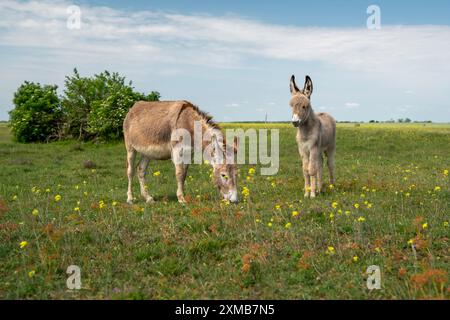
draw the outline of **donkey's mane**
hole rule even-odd
[[[193,109],[205,122],[207,125],[214,129],[216,129],[221,130],[220,126],[214,121],[212,116],[208,113],[203,111],[197,106],[191,103],[188,103],[184,108],[189,107]]]

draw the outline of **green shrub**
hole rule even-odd
[[[64,135],[73,137],[85,140],[99,138],[105,140],[116,139],[122,136],[122,123],[129,109],[135,102],[140,100],[151,101],[158,101],[160,96],[158,92],[152,92],[148,95],[135,92],[131,82],[126,83],[125,77],[121,77],[118,73],[112,73],[105,71],[90,78],[86,77],[81,77],[75,68],[73,76],[66,77],[65,86],[65,95],[62,101],[62,107],[64,114],[65,129]]]
[[[27,81],[20,86],[14,95],[13,101],[15,108],[9,112],[10,116],[10,124],[11,130],[15,139],[20,142],[40,142],[53,140],[58,138],[58,128],[61,116],[60,102],[57,93],[57,86],[47,85],[40,86],[40,84]]]

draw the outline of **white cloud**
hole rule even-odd
[[[371,72],[391,70],[399,71],[414,70],[441,72],[450,70],[448,62],[450,58],[450,26],[385,26],[380,30],[369,30],[365,28],[327,28],[272,25],[231,15],[218,17],[206,15],[186,15],[152,11],[122,11],[104,7],[82,6],[82,30],[67,30],[66,23],[68,16],[66,9],[71,3],[64,1],[36,1],[26,2],[11,0],[5,0],[0,3],[0,41],[3,46],[39,48],[59,52],[64,59],[80,57],[91,60],[102,59],[127,59],[140,62],[159,61],[223,68],[239,68],[245,66],[245,62],[253,57],[299,61],[319,61],[350,69]]]
[[[226,104],[225,107],[232,108],[236,108],[240,106],[240,104],[238,103],[233,102],[233,103]]]
[[[360,104],[356,102],[346,102],[345,105],[345,107],[351,109],[355,109],[360,107]]]

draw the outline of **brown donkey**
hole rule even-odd
[[[221,134],[220,128],[213,122],[211,117],[189,102],[183,101],[147,102],[139,101],[129,111],[123,123],[125,145],[127,152],[127,169],[128,183],[127,202],[131,204],[133,200],[132,189],[132,181],[135,171],[134,160],[137,152],[142,155],[137,168],[141,194],[145,199],[147,203],[154,202],[153,197],[148,193],[145,183],[146,170],[150,160],[165,160],[172,159],[175,165],[177,185],[177,200],[182,203],[186,202],[184,196],[184,184],[189,163],[180,160],[182,151],[186,149],[186,141],[178,141],[173,138],[179,132],[188,133],[189,137],[188,147],[194,150],[194,139],[190,139],[195,133],[196,124],[203,135],[210,136],[213,143],[211,144],[204,140],[200,142],[202,151],[210,150],[212,157],[208,159],[213,167],[213,180],[224,199],[233,202],[237,202],[237,183],[236,179],[237,169],[235,164],[228,164],[222,159],[228,159],[236,152],[237,140],[232,148],[228,147],[223,143],[219,143],[217,136]]]
[[[294,75],[292,75],[290,82],[291,99],[290,104],[293,113],[292,124],[298,128],[296,139],[298,145],[298,149],[302,159],[302,166],[305,183],[305,192],[304,196],[314,198],[317,193],[321,193],[323,172],[323,152],[327,157],[327,164],[329,169],[330,179],[330,184],[334,184],[334,156],[336,145],[336,124],[334,119],[328,113],[321,113],[315,114],[311,106],[310,97],[313,91],[313,85],[310,77],[306,76],[305,82],[303,90],[299,90],[296,85]]]

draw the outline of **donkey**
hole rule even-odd
[[[126,116],[123,124],[125,145],[127,153],[127,168],[128,184],[127,201],[130,205],[133,201],[132,188],[132,181],[136,168],[134,164],[136,153],[141,153],[141,158],[137,166],[137,170],[141,194],[148,204],[154,202],[153,197],[148,193],[145,180],[147,168],[150,160],[166,160],[170,159],[174,162],[177,184],[177,198],[180,203],[185,203],[184,192],[184,184],[189,164],[180,160],[181,153],[186,147],[182,141],[176,141],[173,137],[177,130],[187,132],[191,137],[194,133],[195,123],[199,124],[202,134],[212,137],[212,145],[202,140],[201,145],[202,152],[209,147],[212,156],[210,163],[213,168],[212,180],[218,188],[223,198],[232,202],[238,202],[237,189],[237,169],[235,163],[227,164],[223,159],[230,159],[230,153],[236,153],[237,147],[236,139],[232,149],[224,143],[219,143],[216,135],[222,135],[219,126],[213,122],[211,117],[189,102],[182,101],[147,102],[141,101],[134,104]],[[189,142],[189,149],[195,144]]]
[[[336,146],[336,123],[332,116],[326,113],[321,113],[315,114],[311,106],[310,98],[313,91],[313,84],[310,77],[306,76],[305,82],[303,90],[299,90],[295,82],[295,77],[293,74],[290,81],[291,98],[290,103],[293,113],[292,124],[298,128],[296,138],[298,146],[298,150],[302,159],[302,166],[305,183],[305,191],[304,196],[313,198],[316,197],[316,193],[320,193],[322,188],[323,166],[323,152],[327,157],[327,163],[329,171],[329,181],[332,186],[334,183],[334,157]]]

